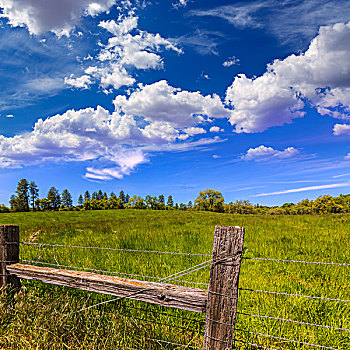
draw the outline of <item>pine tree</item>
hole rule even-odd
[[[126,197],[123,190],[121,190],[119,194],[119,197],[123,204],[124,204],[128,201],[126,201]]]
[[[130,197],[128,193],[125,198],[125,203],[128,203],[130,199]]]
[[[167,202],[167,206],[172,207],[173,207],[174,204],[173,199],[171,195],[169,195],[168,198]]]
[[[78,198],[78,205],[81,206],[83,205],[84,199],[83,201],[83,196],[80,194]]]
[[[17,206],[17,198],[14,194],[12,195],[11,196],[9,201],[11,210],[16,210]]]
[[[158,200],[159,203],[161,204],[165,204],[165,199],[164,195],[159,195]]]
[[[97,199],[97,193],[98,192],[94,191],[91,196],[91,199]]]
[[[15,206],[14,210],[19,211],[29,211],[29,184],[27,180],[25,179],[21,179],[18,183],[16,192],[17,196],[16,197]]]
[[[70,193],[66,188],[65,190],[63,190],[61,198],[61,203],[68,208],[71,208],[73,206],[73,202],[72,197]]]
[[[58,191],[55,187],[51,187],[48,193],[47,198],[50,204],[50,209],[57,210],[59,207],[61,203],[61,199]]]
[[[111,192],[110,195],[110,199],[117,199],[117,197],[114,192]]]
[[[84,202],[89,201],[91,198],[90,194],[88,190],[86,190],[84,194]]]
[[[33,211],[34,211],[35,207],[35,201],[39,196],[39,191],[38,187],[33,180],[31,183],[30,181],[29,187],[30,199]]]
[[[97,198],[95,199],[99,200],[102,200],[103,198],[103,194],[101,190],[99,190],[97,194]]]

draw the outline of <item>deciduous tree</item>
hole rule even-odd
[[[210,189],[205,190],[207,191],[200,191],[199,194],[194,203],[196,209],[199,210],[223,212],[223,207],[224,199],[221,193],[218,191]]]

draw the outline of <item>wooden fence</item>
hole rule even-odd
[[[244,238],[244,227],[234,227],[216,226],[214,236],[213,252],[210,264],[210,280],[208,290],[180,286],[164,283],[170,281],[173,277],[163,278],[164,282],[150,282],[112,276],[101,275],[94,273],[28,265],[19,263],[19,227],[12,225],[2,225],[0,229],[0,288],[9,285],[20,289],[20,279],[27,279],[116,296],[122,298],[128,298],[158,305],[206,314],[206,320],[203,349],[208,350],[222,350],[234,347],[234,328],[237,310],[239,273],[240,269]],[[184,274],[192,272],[193,269],[187,269],[174,274],[174,278]],[[199,263],[197,269],[208,266]]]
[[[332,298],[321,296],[302,295],[276,291],[259,290],[239,288],[239,274],[242,259],[264,261],[276,263],[311,264],[344,267],[349,269],[350,263],[340,263],[290,260],[243,256],[244,228],[235,226],[215,226],[213,249],[212,255],[175,252],[145,251],[128,249],[74,246],[21,242],[19,238],[19,227],[14,225],[0,225],[0,289],[8,285],[18,290],[21,285],[20,279],[27,279],[89,291],[112,295],[118,299],[126,298],[146,302],[157,305],[205,314],[205,326],[203,342],[203,350],[228,350],[235,347],[235,338],[236,322],[238,295],[238,290],[288,297],[306,298],[310,300],[314,300],[341,303],[345,305],[350,305],[350,300]],[[30,261],[22,260],[25,264],[19,262],[20,244],[33,245],[39,247],[63,247],[120,251],[182,255],[192,255],[210,257],[207,261],[178,272],[154,282],[145,281],[76,270],[83,268],[65,267],[70,269],[59,269],[64,265],[57,264],[56,268],[32,265],[28,263],[44,263],[37,261]],[[210,265],[210,278],[209,285],[207,290],[170,284],[171,281],[178,281],[179,277],[195,272]],[[333,347],[317,344],[249,330],[245,330],[249,335],[263,337],[284,344],[288,344],[288,349],[303,346],[322,349],[339,350]],[[342,332],[350,332],[349,328],[330,325],[325,325],[278,317],[257,314],[247,316],[268,320],[320,328]],[[245,345],[255,348],[274,350],[276,349],[253,343],[244,342]],[[96,272],[108,272],[106,271],[92,270]]]

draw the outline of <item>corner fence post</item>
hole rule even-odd
[[[207,303],[206,308],[206,322],[203,346],[203,350],[231,350],[234,346],[234,335],[238,296],[238,285],[245,230],[245,227],[219,226],[215,226],[212,261],[210,271],[210,278]]]
[[[4,288],[8,285],[15,288],[21,288],[20,279],[14,275],[9,274],[7,270],[7,265],[14,264],[19,262],[19,226],[13,225],[0,225],[0,289]]]

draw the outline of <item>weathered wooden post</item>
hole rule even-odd
[[[19,288],[21,284],[20,283],[20,279],[14,275],[10,274],[7,270],[7,265],[14,264],[19,262],[19,226],[13,225],[0,225],[0,289],[2,289],[8,285],[12,287]]]
[[[238,285],[245,230],[244,227],[220,226],[216,226],[214,236],[213,252],[210,273],[210,278],[206,311],[206,321],[203,350],[225,350],[232,349],[234,345],[234,335],[238,296]]]

